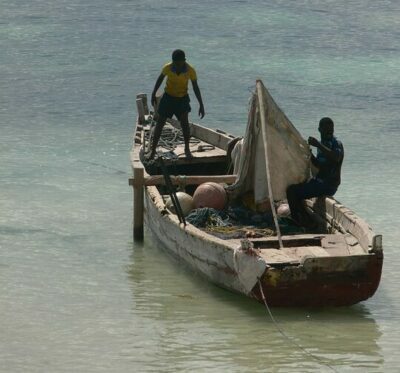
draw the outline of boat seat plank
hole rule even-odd
[[[303,247],[298,247],[286,248],[282,249],[285,253],[285,254],[289,256],[294,260],[301,262],[307,257],[327,257],[331,255],[324,249],[319,246],[305,246]]]
[[[269,250],[262,250],[260,251],[259,256],[265,260],[267,264],[271,265],[278,264],[287,264],[291,265],[295,264],[299,264],[299,262],[298,258],[294,258],[286,253],[287,252],[282,250],[276,249],[271,249]]]
[[[327,235],[323,238],[321,242],[321,246],[328,252],[330,256],[346,256],[350,255],[349,248],[348,250],[348,245],[343,235],[335,234],[330,234],[332,235]]]

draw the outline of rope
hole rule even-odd
[[[123,171],[117,168],[112,167],[102,164],[94,162],[83,160],[79,160],[78,158],[77,162],[85,163],[88,164],[104,168],[109,170],[114,171],[119,174],[127,174],[127,172],[125,171]]]
[[[274,230],[267,228],[256,228],[252,226],[247,227],[245,226],[226,226],[210,225],[206,225],[207,231],[217,233],[225,234],[236,233],[244,233],[246,237],[254,238],[255,237],[270,237],[275,234]]]
[[[334,372],[338,372],[335,368],[327,363],[317,356],[309,352],[303,347],[286,334],[276,321],[269,307],[264,294],[261,283],[260,278],[258,278],[258,282],[261,295],[264,304],[271,319],[279,333],[286,339],[305,354],[321,364],[324,365]]]
[[[183,134],[181,129],[172,128],[170,127],[164,126],[158,144],[159,147],[162,147],[172,152],[175,150],[178,145],[184,144],[184,139]],[[150,143],[151,139],[151,131],[145,131],[145,141]],[[198,139],[191,137],[189,142],[192,144],[198,144],[201,142]],[[148,122],[149,122],[152,128],[157,124],[151,117]]]

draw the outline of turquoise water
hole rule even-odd
[[[43,1],[17,1],[0,1],[0,372],[102,372],[151,371],[312,372],[331,371],[327,364],[342,372],[364,371],[383,372],[399,371],[400,300],[398,290],[400,261],[398,251],[399,234],[400,134],[400,51],[397,43],[400,35],[400,3],[396,1],[183,1]],[[128,156],[135,117],[135,95],[140,92],[150,93],[163,63],[168,61],[172,49],[182,47],[197,70],[207,113],[201,123],[240,135],[244,133],[249,95],[256,78],[262,78],[276,100],[304,136],[315,135],[319,118],[328,115],[335,119],[337,136],[343,141],[346,153],[342,185],[336,197],[361,215],[384,237],[385,259],[382,284],[373,298],[356,306],[336,309],[274,309],[274,314],[284,332],[318,359],[303,353],[279,334],[262,306],[212,286],[168,257],[148,235],[143,245],[132,244],[132,194],[127,182],[130,172]],[[193,99],[193,120],[198,107]]]

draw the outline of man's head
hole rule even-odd
[[[172,54],[172,60],[175,66],[176,66],[179,68],[183,67],[185,63],[186,60],[184,51],[179,49],[175,50],[174,50]]]
[[[324,139],[330,138],[333,136],[334,132],[334,123],[332,119],[328,117],[325,117],[320,120],[318,129],[321,135],[321,138]]]

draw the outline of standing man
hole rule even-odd
[[[185,145],[185,154],[188,159],[192,157],[189,146],[190,134],[188,115],[191,110],[190,104],[190,99],[188,93],[188,82],[191,80],[194,92],[199,103],[199,116],[203,119],[205,112],[200,90],[198,85],[196,72],[192,66],[186,62],[184,51],[177,49],[172,54],[172,62],[164,65],[162,71],[155,84],[152,95],[151,100],[153,107],[156,105],[156,93],[166,76],[167,78],[165,90],[158,107],[158,119],[154,131],[148,160],[153,159],[156,153],[156,148],[162,132],[162,130],[167,118],[172,118],[174,114],[180,122],[183,134]]]
[[[308,198],[324,196],[333,196],[336,192],[341,182],[341,168],[344,156],[344,151],[342,143],[334,137],[334,124],[331,118],[325,117],[320,120],[318,129],[321,136],[321,142],[313,137],[309,137],[308,142],[309,145],[317,148],[317,154],[316,158],[311,152],[311,160],[314,166],[318,168],[318,172],[316,176],[312,178],[307,182],[289,186],[287,190],[287,196],[289,205],[291,212],[292,219],[298,223],[308,224],[307,213],[305,209],[303,200]]]

